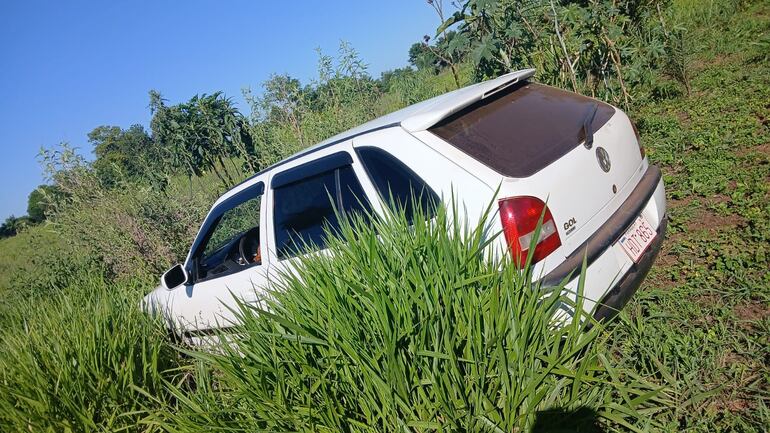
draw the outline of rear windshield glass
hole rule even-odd
[[[469,155],[503,175],[514,177],[527,177],[542,169],[570,151],[584,140],[583,124],[593,110],[594,105],[598,106],[591,125],[594,132],[607,122],[615,111],[610,105],[573,93],[547,86],[526,82],[510,87],[467,107],[442,121],[429,130]]]

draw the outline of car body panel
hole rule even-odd
[[[451,203],[453,196],[458,202],[461,212],[460,216],[467,217],[470,222],[478,221],[482,213],[494,199],[495,188],[478,179],[471,173],[433,149],[424,145],[414,136],[399,127],[381,130],[354,138],[353,143],[354,147],[372,146],[380,148],[399,159],[403,163],[417,173],[442,199],[446,203]],[[383,202],[379,200],[381,208]]]
[[[384,205],[354,149],[370,146],[377,147],[389,153],[421,177],[442,199],[446,207],[453,203],[468,224],[475,225],[485,210],[492,206],[487,222],[489,236],[502,232],[497,200],[515,196],[533,196],[545,201],[553,216],[562,245],[532,268],[536,279],[547,275],[599,231],[607,221],[629,198],[651,166],[642,155],[631,122],[619,108],[600,129],[593,131],[593,144],[589,146],[578,143],[557,160],[527,177],[515,178],[498,173],[428,130],[432,125],[491,93],[530,77],[534,71],[525,70],[449,93],[398,111],[335,136],[263,170],[224,194],[216,202],[207,216],[228,199],[260,182],[266,184],[261,206],[260,234],[263,263],[233,274],[169,290],[158,288],[144,300],[156,310],[160,309],[179,330],[198,331],[234,324],[235,297],[248,302],[259,302],[287,271],[292,273],[298,258],[279,259],[275,249],[275,228],[273,214],[275,195],[271,183],[274,176],[311,161],[339,152],[347,152],[351,157],[351,166],[375,213],[382,213]],[[595,257],[587,268],[584,292],[587,310],[593,309],[598,301],[606,297],[612,287],[636,269],[635,264],[616,242]],[[661,179],[652,195],[639,204],[640,214],[654,229],[661,229],[666,214],[665,193]],[[503,236],[499,236],[489,245],[494,253],[507,253],[507,245]],[[578,290],[576,272],[565,288],[573,293]],[[638,278],[625,286],[636,288]],[[190,270],[191,252],[184,265]],[[644,278],[645,271],[634,274]],[[325,250],[309,254],[327,254]],[[649,266],[654,256],[644,262]],[[602,167],[608,157],[610,165]]]

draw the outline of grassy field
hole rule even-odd
[[[699,431],[766,431],[770,426],[770,223],[770,43],[770,4],[758,4],[727,18],[719,14],[710,14],[705,2],[700,20],[705,25],[689,37],[698,43],[692,56],[692,94],[641,107],[632,114],[639,126],[649,159],[662,166],[666,183],[670,217],[669,234],[663,250],[646,283],[628,307],[626,325],[619,326],[612,342],[616,355],[629,365],[672,386],[677,415],[669,423],[671,431],[695,428]]]
[[[691,92],[673,89],[674,95],[633,102],[627,111],[637,124],[649,159],[663,168],[670,216],[668,239],[646,282],[608,332],[593,333],[584,357],[576,352],[563,365],[562,376],[533,385],[533,396],[569,406],[554,415],[600,417],[601,423],[586,423],[586,431],[713,431],[764,432],[770,424],[770,3],[746,2],[679,0],[671,2],[680,22],[689,23],[682,52]],[[42,225],[0,242],[0,431],[192,431],[235,428],[265,428],[272,397],[284,404],[290,393],[301,406],[301,388],[339,385],[319,380],[310,387],[303,378],[316,374],[327,378],[326,364],[313,364],[314,348],[297,349],[284,341],[265,347],[260,331],[276,331],[275,323],[255,321],[246,348],[259,355],[267,349],[281,350],[301,368],[278,380],[263,372],[287,373],[278,366],[243,365],[240,356],[191,358],[169,342],[161,326],[134,309],[158,263],[117,282],[102,275],[102,266],[91,258],[68,252],[73,244],[56,233],[56,225]],[[341,408],[366,407],[359,418],[379,413],[383,418],[410,411],[409,405],[377,400],[397,389],[409,396],[410,390],[373,381],[367,376],[333,389],[340,401],[326,400],[329,418]],[[295,317],[322,321],[311,313],[321,294],[334,299],[340,326],[366,328],[353,333],[368,336],[347,356],[369,362],[367,348],[392,347],[378,339],[375,316],[368,322],[350,323],[351,307],[330,282],[325,293],[306,291],[313,304],[297,298]],[[497,422],[508,427],[519,425],[518,412],[536,431],[571,431],[575,424],[552,425],[540,410],[535,420],[527,405],[508,401]],[[443,376],[439,351],[422,351],[422,356],[438,358],[422,367],[448,381],[444,396],[465,380],[464,359],[453,359],[454,376]],[[427,419],[440,410],[462,415],[466,401],[456,400],[437,401],[433,394],[419,394],[423,406],[410,408]],[[459,300],[477,321],[485,318],[480,306],[496,305],[486,292]],[[440,274],[446,263],[437,262],[429,274],[456,284],[477,283],[480,275]],[[442,243],[447,263],[466,262],[468,251],[432,232]],[[143,200],[127,189],[124,206],[142,217],[145,203],[156,203],[165,197]],[[402,280],[348,272],[350,279],[369,277],[368,284],[401,287]],[[541,334],[538,341],[552,354],[563,348],[552,335]],[[542,365],[536,357],[518,365],[522,378]],[[501,356],[483,344],[468,350],[477,357]],[[435,431],[436,420],[409,425],[410,431]],[[414,311],[430,312],[424,306],[399,310],[408,326]],[[434,337],[425,326],[414,341],[434,343]],[[442,328],[441,344],[455,344],[455,333]],[[284,405],[275,414],[305,424]],[[283,384],[280,392],[264,388],[261,379]],[[478,383],[474,396],[484,397],[484,375],[477,375]],[[114,242],[132,242],[118,225]],[[356,366],[346,365],[335,372],[343,379]],[[185,224],[179,223],[174,236],[186,240]],[[506,366],[496,365],[494,377],[503,377]],[[461,322],[464,311],[454,311],[451,320]],[[403,303],[414,302],[409,293],[401,293]],[[427,242],[416,247],[426,251],[436,242]],[[527,341],[513,341],[526,353]],[[189,215],[179,221],[199,220],[201,216]],[[119,263],[130,264],[133,257],[127,254]],[[389,367],[412,369],[394,361]],[[324,349],[326,357],[335,358],[335,351]],[[345,398],[356,394],[359,406]],[[367,430],[351,423],[351,431]],[[588,387],[588,379],[603,383]],[[441,298],[452,294],[426,293]],[[435,78],[449,82],[448,74]]]

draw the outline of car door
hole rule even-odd
[[[214,329],[232,326],[237,322],[238,299],[248,303],[253,303],[263,299],[267,280],[268,257],[262,252],[267,250],[265,217],[267,210],[264,194],[265,185],[263,179],[257,179],[245,188],[237,192],[213,208],[203,225],[190,252],[186,265],[190,277],[188,283],[173,290],[167,304],[176,329],[188,335],[206,333]]]
[[[368,195],[374,194],[370,186],[363,187],[356,169],[350,152],[343,150],[324,155],[304,163],[278,171],[270,179],[271,208],[270,234],[271,278],[280,279],[282,273],[291,270],[300,256],[325,250],[328,232],[337,230],[339,226],[338,215],[371,214],[372,210]]]

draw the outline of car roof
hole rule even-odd
[[[241,186],[262,174],[297,159],[319,150],[373,131],[398,126],[409,132],[418,132],[429,128],[445,118],[482,99],[520,81],[527,79],[534,75],[536,69],[523,69],[500,76],[496,78],[455,90],[409,106],[380,117],[335,135],[319,143],[302,150],[256,173],[234,187],[220,199],[233,193]]]

